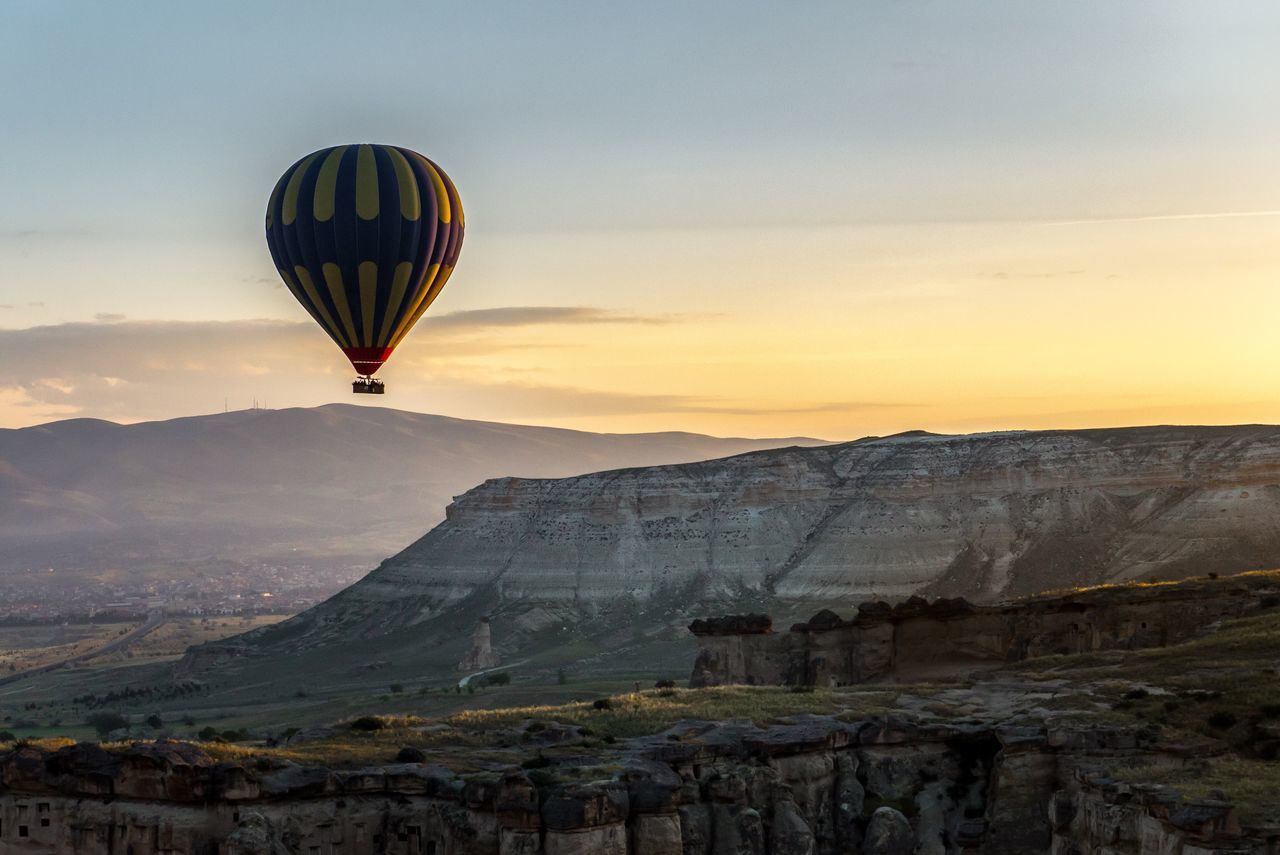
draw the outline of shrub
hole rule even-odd
[[[16,740],[16,736],[11,731],[5,730],[0,730],[0,742],[12,742]]]
[[[187,715],[182,716],[181,721],[184,726],[189,727],[194,727],[196,723],[195,719],[191,715],[187,714]]]
[[[557,684],[563,685],[568,683],[568,676],[566,671],[563,667],[557,670]]]
[[[511,681],[511,677],[510,673],[504,671],[485,675],[484,680],[485,685],[494,686],[500,686],[509,685]]]
[[[795,685],[790,687],[789,688],[789,692],[798,694],[803,693],[813,693],[815,690],[813,686],[805,685]]]
[[[94,728],[100,739],[105,737],[114,730],[127,729],[129,725],[128,720],[118,712],[100,712],[89,715],[86,720],[87,724]]]
[[[396,762],[401,763],[422,763],[426,761],[426,755],[421,749],[411,746],[405,746],[400,749],[395,758]]]
[[[399,683],[392,683],[389,687],[390,692],[394,694],[398,694],[404,692],[404,686]]]
[[[1149,693],[1145,688],[1137,687],[1126,691],[1123,696],[1125,699],[1132,700],[1140,700],[1149,697]]]
[[[207,741],[211,741],[218,736],[217,730],[211,726],[206,726],[199,731],[197,735],[200,740]]]
[[[655,688],[660,689],[670,689],[675,687],[675,681],[668,679],[663,679],[655,682]]]
[[[613,704],[611,698],[602,698],[593,701],[593,709],[598,710],[609,710],[613,708]]]
[[[1261,704],[1260,711],[1263,717],[1268,718],[1275,718],[1280,717],[1280,704],[1274,703]]]
[[[366,715],[357,718],[351,721],[349,725],[351,729],[361,731],[371,732],[386,728],[386,722],[378,716]]]
[[[1237,717],[1232,713],[1228,711],[1217,711],[1208,716],[1207,721],[1210,727],[1219,730],[1225,730],[1230,728],[1237,723]]]
[[[160,729],[163,725],[163,721],[160,715],[154,713],[145,718],[145,723],[152,729]]]

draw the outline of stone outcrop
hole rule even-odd
[[[881,601],[861,603],[849,621],[828,608],[783,633],[770,632],[767,615],[728,616],[695,620],[689,628],[700,644],[690,679],[691,687],[732,684],[840,686],[872,681],[917,680],[964,673],[1046,655],[1164,646],[1184,641],[1219,621],[1247,614],[1280,599],[1280,574],[1246,574],[1229,579],[1153,586],[1098,589],[1057,596],[1043,596],[996,606],[974,605],[961,598],[929,600],[915,596],[894,606]]]
[[[1059,588],[1136,578],[1175,578],[1212,571],[1225,573],[1280,566],[1280,427],[1247,426],[993,433],[967,436],[911,434],[823,447],[771,450],[700,463],[612,471],[556,480],[504,478],[487,481],[453,501],[444,523],[341,594],[285,623],[234,642],[255,650],[308,647],[397,632],[457,611],[468,622],[494,610],[551,609],[558,624],[612,609],[617,614],[702,608],[731,602],[810,603],[946,595],[983,603]]]
[[[680,723],[664,733],[620,743],[612,755],[563,760],[562,765],[527,772],[510,766],[463,776],[440,767],[413,763],[347,770],[300,766],[274,758],[221,763],[196,747],[178,742],[140,743],[117,753],[82,744],[50,752],[24,746],[0,755],[0,853],[38,852],[256,855],[323,852],[458,855],[834,855],[838,853],[1031,855],[1078,852],[1261,855],[1280,845],[1280,828],[1244,826],[1222,800],[1184,801],[1168,790],[1115,783],[1098,770],[1101,763],[1170,762],[1138,729],[1075,725],[924,722],[890,714],[851,723],[824,716],[795,716],[765,728],[743,721]]]
[[[492,648],[491,637],[491,626],[488,618],[481,618],[473,632],[470,650],[459,663],[457,667],[459,671],[470,671],[491,668],[498,665],[499,661]]]

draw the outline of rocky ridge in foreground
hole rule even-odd
[[[1184,799],[1170,788],[1125,784],[1106,776],[1103,764],[1182,762],[1185,748],[1156,744],[1143,728],[979,721],[927,723],[898,714],[847,723],[828,716],[798,716],[764,728],[744,721],[681,723],[655,736],[630,740],[610,756],[558,764],[555,770],[509,768],[470,776],[416,762],[341,771],[278,760],[219,762],[193,744],[160,742],[112,752],[85,744],[50,752],[21,747],[0,758],[0,852],[47,850],[90,855],[217,851],[232,855],[324,852],[459,855],[724,855],[745,852],[775,855],[986,853],[1005,855],[1090,851],[1240,855],[1272,852],[1280,842],[1280,825],[1242,823],[1232,803],[1220,798]],[[584,741],[579,731],[558,737],[565,746]]]

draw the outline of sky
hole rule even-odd
[[[1269,2],[807,2],[321,2],[0,2],[0,428],[81,416],[131,422],[245,408],[360,403],[457,416],[618,432],[680,429],[720,434],[849,438],[918,428],[944,432],[1169,423],[1280,422],[1280,4]],[[467,215],[466,242],[450,284],[382,372],[386,397],[351,396],[351,366],[278,281],[263,239],[263,212],[276,177],[306,152],[359,140],[409,146],[440,162],[458,186]]]

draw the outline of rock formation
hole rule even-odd
[[[1043,596],[997,606],[975,606],[962,599],[925,600],[915,596],[895,606],[880,601],[864,602],[848,622],[827,608],[784,633],[770,632],[771,621],[764,615],[743,615],[695,620],[689,627],[700,643],[689,684],[694,687],[728,684],[842,686],[871,681],[920,680],[955,675],[1047,655],[1158,647],[1182,642],[1219,621],[1240,616],[1280,596],[1280,577],[1269,574],[1248,574],[1221,581],[1096,589],[1060,596]]]
[[[347,770],[302,766],[278,759],[220,763],[195,746],[174,742],[140,743],[120,752],[82,744],[51,752],[24,746],[0,755],[0,853],[50,852],[82,855],[188,853],[280,855],[341,852],[345,855],[732,855],[833,855],[837,853],[1039,855],[1043,853],[1106,852],[1115,855],[1265,855],[1280,845],[1280,827],[1242,825],[1231,804],[1218,799],[1186,800],[1160,787],[1120,784],[1098,770],[1102,762],[1178,762],[1140,729],[1104,726],[967,723],[927,724],[894,715],[850,723],[823,716],[798,716],[764,728],[745,722],[683,722],[664,733],[632,740],[595,766],[528,772],[512,767],[462,777],[438,766],[411,763]]]
[[[477,624],[472,636],[471,648],[457,666],[459,671],[470,671],[495,667],[500,662],[492,650],[491,639],[491,627],[488,617],[481,619]]]
[[[484,482],[449,505],[446,521],[343,593],[277,627],[233,642],[241,651],[295,649],[396,632],[456,611],[455,626],[493,610],[556,609],[555,622],[593,614],[706,609],[712,604],[845,602],[923,594],[986,602],[1043,591],[1116,580],[1257,569],[1280,565],[1280,427],[1249,426],[992,433],[968,436],[911,434],[824,447],[771,450],[700,463],[613,471],[557,480],[502,478]]]

